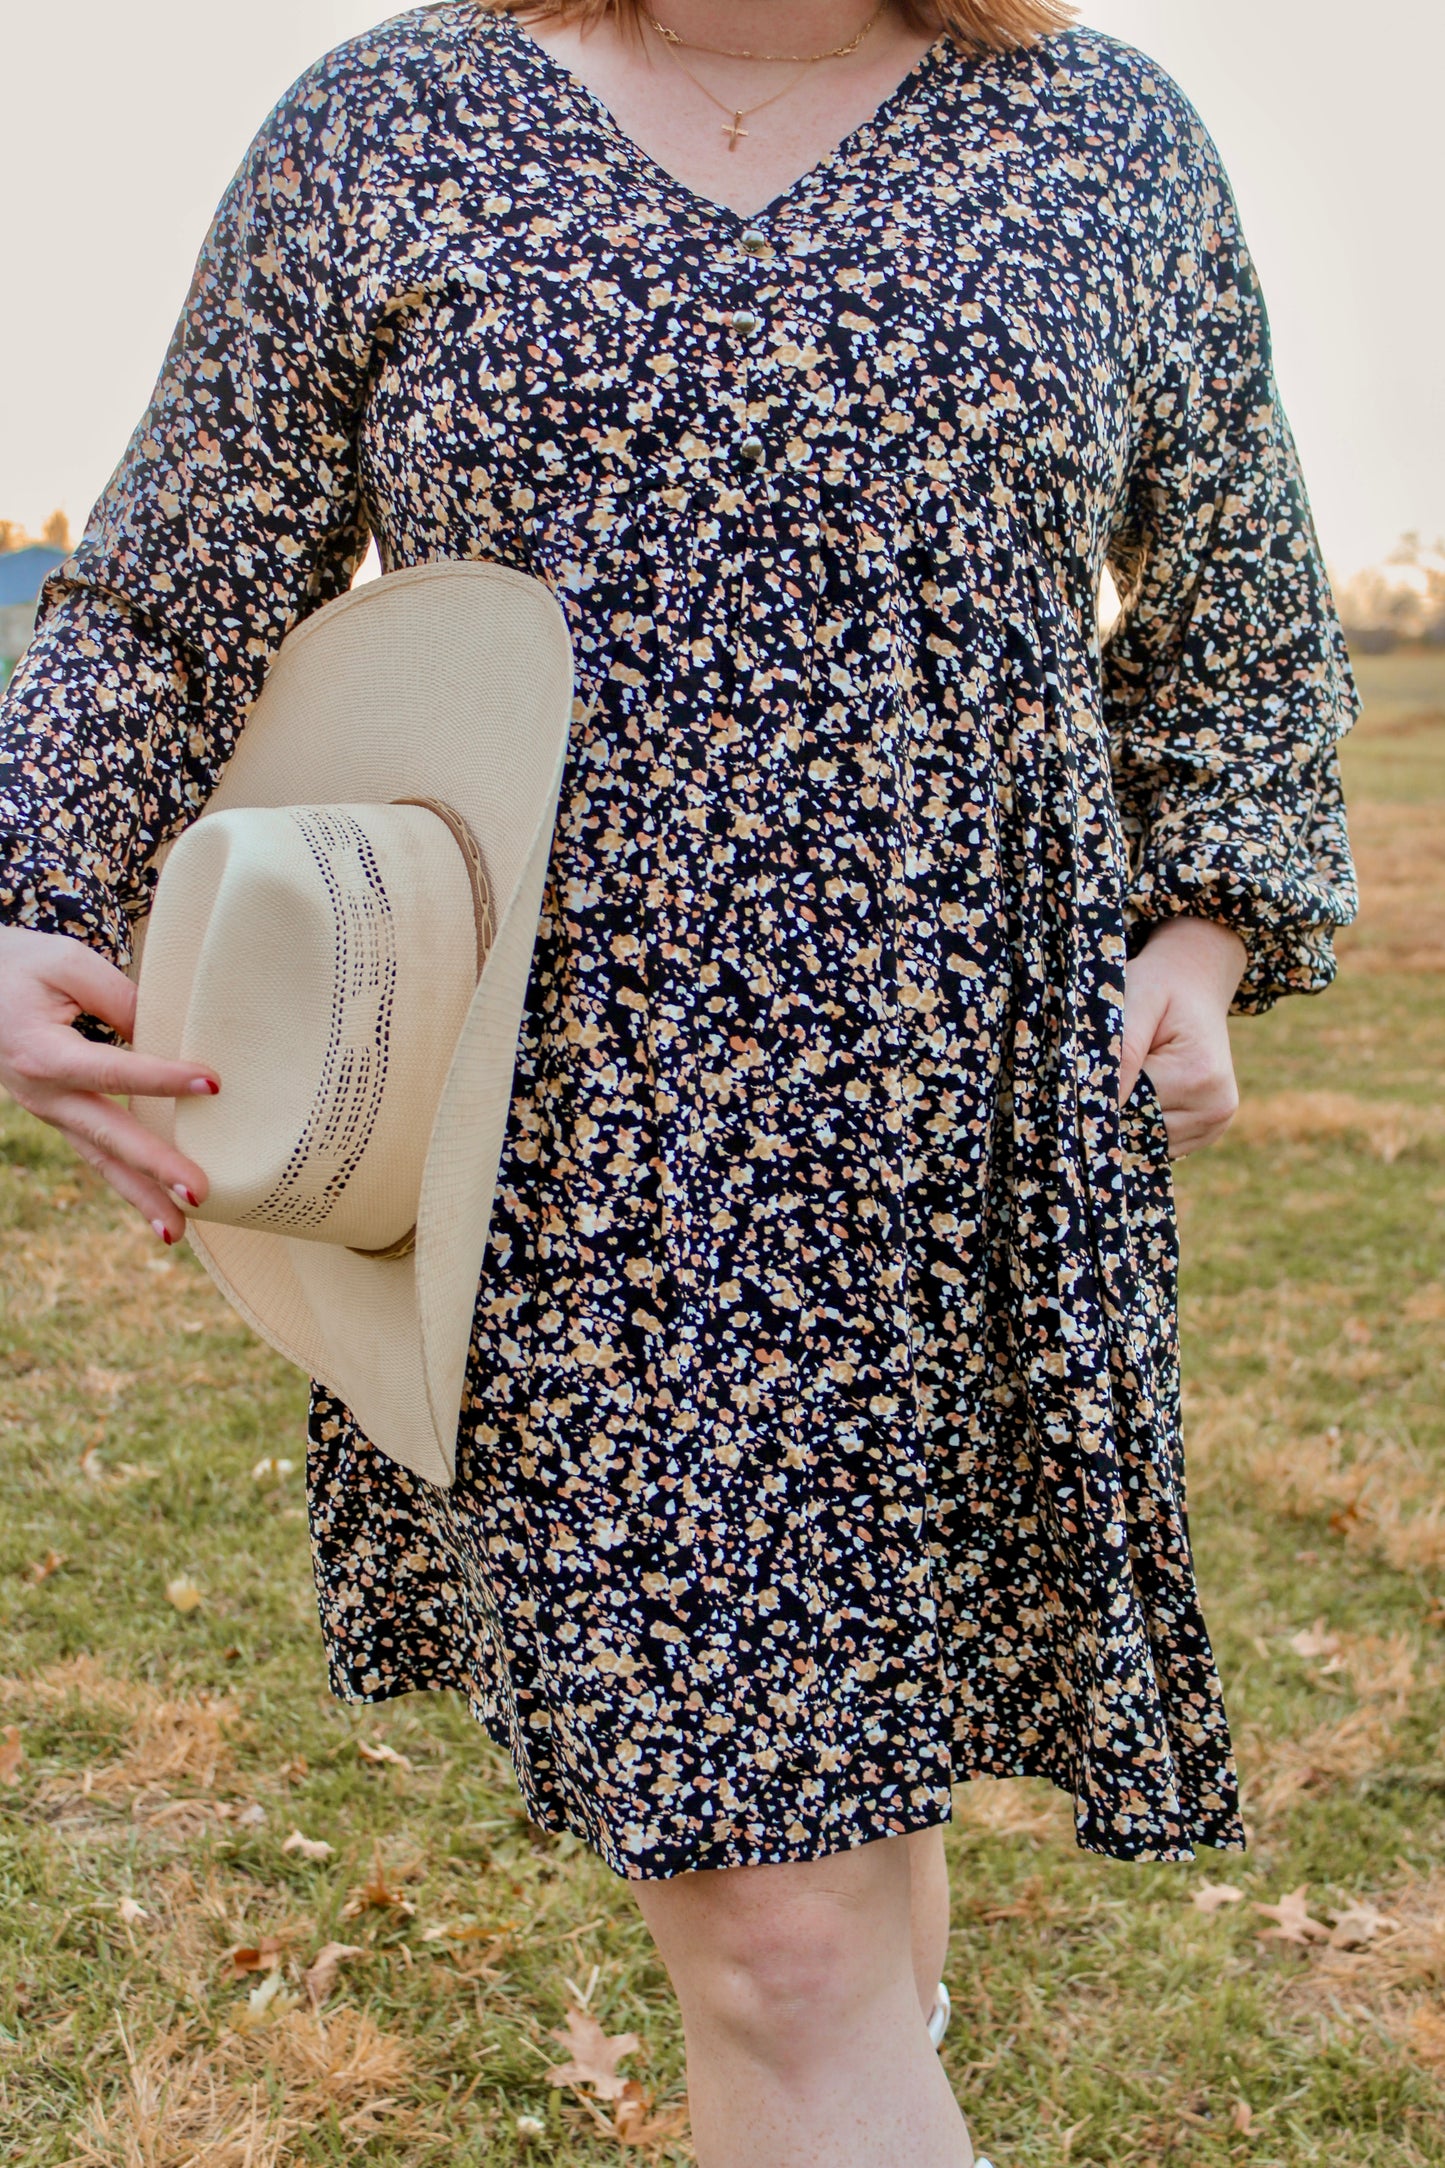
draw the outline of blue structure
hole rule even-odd
[[[0,687],[7,681],[33,630],[35,611],[42,583],[51,570],[64,561],[65,552],[44,544],[32,544],[13,551],[0,552]]]
[[[36,544],[0,554],[0,608],[36,604],[43,581],[52,569],[63,562],[66,553],[46,545]]]

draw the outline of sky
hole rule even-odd
[[[1268,300],[1283,398],[1297,437],[1326,554],[1341,578],[1384,557],[1404,531],[1445,536],[1445,280],[1440,274],[1439,84],[1445,77],[1445,11],[1436,0],[1389,0],[1368,9],[1348,0],[1082,0],[1082,20],[1143,47],[1172,73],[1206,118],[1229,168]],[[0,0],[0,203],[5,207],[0,350],[0,515],[35,529],[58,506],[81,526],[145,405],[212,210],[260,121],[289,83],[323,50],[396,11],[360,0],[69,0],[64,7]]]

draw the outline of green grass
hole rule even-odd
[[[440,1698],[348,1711],[326,1695],[310,1582],[300,1474],[304,1386],[232,1321],[187,1253],[163,1257],[49,1135],[8,1106],[0,1110],[0,1738],[13,1724],[25,1756],[0,1798],[0,2157],[20,2168],[112,2161],[124,2168],[259,2168],[286,2163],[601,2163],[626,2157],[545,2074],[563,2054],[547,2036],[581,1987],[609,2033],[637,2031],[646,2057],[627,2066],[663,2104],[682,2090],[681,2039],[670,1997],[627,1892],[574,1841],[549,1842],[524,1821],[504,1761],[456,1704]],[[967,1787],[949,1836],[957,1907],[949,1973],[958,2013],[946,2060],[997,2168],[1089,2163],[1404,2168],[1445,2162],[1445,1519],[1438,1506],[1445,1455],[1445,1122],[1438,1111],[1445,1001],[1422,956],[1438,938],[1445,761],[1445,660],[1367,660],[1368,720],[1349,752],[1371,907],[1333,994],[1237,1027],[1246,1112],[1225,1145],[1180,1169],[1194,1517],[1204,1591],[1240,1742],[1252,1851],[1182,1869],[1132,1869],[1077,1854],[1065,1804],[1037,1785]],[[1354,1951],[1263,1942],[1256,1910],[1304,1883],[1317,1919],[1366,1901],[1397,1922]],[[328,1940],[357,1945],[317,2026],[307,2019],[300,1973]],[[278,1940],[278,1965],[238,1976],[227,1951]],[[1207,1915],[1189,1900],[1209,1880],[1236,1883],[1244,1900]],[[393,1904],[346,1912],[379,1864]],[[335,1847],[319,1864],[282,1848],[293,1828]],[[184,1575],[203,1593],[188,1616],[165,1593]],[[282,1999],[256,2012],[249,1997],[276,1970]],[[381,1741],[412,1765],[367,1762],[359,1746]],[[276,1455],[297,1466],[269,1481],[251,1471]],[[1318,1619],[1335,1642],[1291,1644]]]

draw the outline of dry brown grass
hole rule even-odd
[[[1388,1762],[1395,1731],[1378,1709],[1363,1706],[1337,1720],[1321,1723],[1300,1739],[1277,1739],[1253,1727],[1241,1740],[1240,1759],[1245,1778],[1246,1811],[1266,1822],[1273,1821],[1305,1795],[1336,1784],[1355,1782]]]
[[[418,2120],[404,2096],[413,2066],[408,2043],[381,2031],[367,2014],[347,2007],[327,2015],[286,2007],[271,2023],[224,2033],[218,2042],[203,2046],[185,2026],[156,2036],[138,2054],[121,2030],[127,2065],[125,2081],[111,2097],[92,2100],[82,2118],[76,2151],[66,2168],[283,2168],[296,2137],[326,2118],[353,2144],[384,2131],[397,2134]]]
[[[1323,1948],[1314,1953],[1308,1972],[1301,1975],[1296,1992],[1304,2003],[1386,2032],[1416,2062],[1433,2071],[1445,2071],[1445,1869],[1427,1876],[1412,1878],[1390,1890],[1380,1901],[1392,1924],[1379,1938],[1358,1949]]]
[[[1248,1445],[1238,1457],[1251,1482],[1287,1516],[1303,1519],[1327,1512],[1331,1530],[1364,1555],[1379,1558],[1402,1574],[1445,1570],[1445,1507],[1439,1499],[1437,1480],[1427,1458],[1392,1440],[1362,1439],[1347,1443],[1334,1428],[1321,1436],[1290,1438],[1287,1443]],[[1236,1407],[1229,1415],[1230,1428],[1238,1437],[1241,1411]]]
[[[1440,878],[1445,860],[1445,810],[1438,802],[1415,805],[1362,799],[1352,807],[1351,827],[1360,880],[1362,909],[1359,929],[1343,938],[1342,953],[1348,958],[1358,946],[1376,967],[1409,974],[1445,970],[1445,887]]]
[[[1223,1391],[1197,1389],[1190,1393],[1188,1420],[1191,1466],[1196,1475],[1233,1476],[1277,1513],[1299,1521],[1325,1516],[1332,1532],[1358,1553],[1412,1576],[1445,1572],[1445,1509],[1433,1454],[1402,1432],[1305,1428],[1313,1378],[1321,1373],[1364,1388],[1391,1372],[1397,1358],[1372,1344],[1378,1325],[1356,1317],[1350,1291],[1317,1284],[1275,1288],[1267,1298],[1251,1293],[1246,1313],[1235,1297],[1200,1306],[1200,1321],[1209,1326],[1223,1355],[1257,1357],[1267,1373]],[[1432,1281],[1403,1300],[1397,1315],[1428,1348],[1439,1341],[1438,1327],[1445,1318],[1445,1289]],[[1229,1335],[1228,1326],[1248,1314],[1248,1331]],[[1327,1345],[1318,1346],[1321,1325],[1329,1332]]]
[[[1072,1844],[1072,1815],[1067,1799],[1043,1783],[976,1778],[960,1788],[954,1796],[957,1820],[997,1836],[1026,1838],[1038,1842],[1057,1838]]]
[[[1341,1091],[1288,1091],[1245,1099],[1235,1119],[1231,1135],[1248,1144],[1270,1146],[1347,1141],[1361,1146],[1384,1164],[1390,1164],[1411,1148],[1445,1141],[1445,1109],[1363,1097]]]
[[[221,1696],[167,1697],[145,1683],[111,1676],[88,1654],[49,1666],[28,1679],[0,1678],[0,1706],[47,1710],[75,1706],[124,1724],[129,1740],[120,1758],[85,1773],[83,1795],[105,1797],[183,1785],[207,1791],[233,1772],[232,1747],[240,1727],[239,1711],[231,1700]],[[74,1791],[73,1782],[45,1787],[47,1797]]]

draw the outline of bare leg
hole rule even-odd
[[[941,1827],[935,1827],[904,1838],[909,1849],[911,1877],[911,1922],[914,1966],[919,1999],[926,2020],[931,2015],[939,1985],[945,1975],[950,1929],[949,1881]]]
[[[700,2168],[973,2168],[967,2130],[923,2023],[914,1950],[913,1846],[908,1838],[890,1838],[809,1864],[703,1872],[637,1885],[638,1899],[679,1996],[687,2039],[690,2101]],[[927,1962],[938,1984],[937,1883],[925,1908]]]

